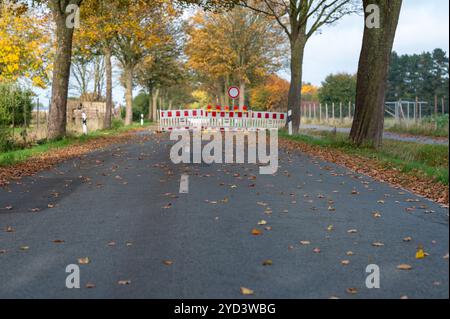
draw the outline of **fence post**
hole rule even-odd
[[[322,105],[323,104],[319,103],[319,123],[323,122],[322,121]]]
[[[442,111],[442,115],[445,115],[445,98],[442,98],[441,101]]]
[[[85,112],[83,112],[82,115],[82,126],[83,134],[86,135],[88,134],[87,121],[87,116]]]
[[[326,110],[326,121],[328,124],[329,117],[328,108],[328,104],[327,103],[325,104]]]
[[[144,124],[144,116],[145,115],[141,114],[141,121],[140,122],[142,127]]]
[[[288,123],[288,129],[289,135],[292,135],[293,134],[292,129],[292,110],[288,110],[288,119],[287,117]]]
[[[314,120],[316,120],[317,114],[316,105],[314,102],[313,106],[313,110],[314,112],[313,117],[314,115]]]
[[[349,101],[348,106],[348,117],[350,121],[352,116],[351,111],[351,101]]]
[[[340,102],[340,122],[343,122],[343,113],[342,102]]]
[[[332,106],[332,119],[334,123],[335,120],[335,104],[333,101]]]

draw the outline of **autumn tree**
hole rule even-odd
[[[69,84],[72,49],[72,42],[74,30],[77,24],[77,16],[78,8],[81,4],[83,0],[46,0],[51,11],[56,29],[56,37],[55,41],[56,49],[55,57],[53,63],[53,69],[52,90],[48,120],[48,138],[53,139],[61,137],[66,134],[66,124],[67,102]]]
[[[159,31],[159,37],[166,39],[152,46],[147,52],[147,54],[136,68],[136,75],[137,83],[147,91],[150,97],[149,102],[149,107],[148,120],[155,121],[157,117],[157,107],[158,101],[167,91],[172,86],[182,83],[185,77],[185,72],[182,63],[179,58],[182,53],[183,38],[180,26],[174,23],[167,23],[164,28]]]
[[[126,17],[120,13],[123,13],[129,3],[119,0],[84,0],[83,9],[81,12],[82,23],[75,35],[75,40],[84,55],[97,57],[102,56],[105,78],[106,89],[105,94],[106,109],[104,123],[105,128],[111,127],[111,119],[113,106],[112,91],[112,60],[113,56],[114,40],[117,34],[120,30],[121,18]],[[98,91],[99,77],[96,78],[97,95],[102,95]],[[99,66],[98,62],[95,66]]]
[[[301,93],[303,66],[303,61],[305,46],[308,40],[323,26],[333,24],[345,15],[354,12],[353,0],[299,0],[295,1],[289,0],[266,0],[262,1],[246,0],[240,0],[239,4],[251,9],[256,12],[264,14],[274,19],[282,28],[289,39],[291,56],[291,78],[288,103],[287,108],[293,109],[293,124],[294,132],[298,132],[300,124],[300,117]]]
[[[134,0],[129,0],[130,5],[118,14],[122,15],[120,19],[119,29],[114,39],[115,43],[113,53],[119,61],[123,70],[123,76],[126,93],[126,111],[125,124],[130,125],[132,121],[133,82],[136,68],[143,59],[149,55],[149,51],[156,45],[165,41],[164,34],[164,29],[166,25],[178,12],[171,6],[170,2],[163,0],[154,1]]]
[[[280,78],[277,74],[272,74],[261,84],[251,90],[250,99],[250,105],[253,109],[257,110],[274,111],[284,111],[286,105],[288,100],[288,96],[290,84],[287,80]]]
[[[227,12],[215,13],[198,13],[191,21],[191,26],[188,30],[190,40],[187,45],[186,52],[189,58],[188,65],[205,77],[209,77],[216,81],[222,80],[225,86],[223,92],[224,96],[228,87],[231,83],[239,83],[241,94],[239,103],[241,107],[245,104],[246,90],[247,85],[256,82],[268,73],[279,69],[284,46],[282,32],[274,21],[264,15],[255,13],[240,7]]]
[[[362,48],[360,56],[357,78],[356,101],[356,111],[350,135],[353,142],[357,145],[367,144],[376,147],[381,147],[384,122],[384,114],[386,86],[390,59],[402,4],[402,0],[393,1],[385,0],[363,0],[365,16],[365,25]]]
[[[13,2],[14,1],[5,1],[0,3],[0,82],[16,82],[22,79],[26,79],[30,81],[33,86],[43,88],[47,85],[50,71],[51,61],[51,54],[50,33],[47,27],[48,22],[48,18],[45,14],[39,13],[35,10]]]

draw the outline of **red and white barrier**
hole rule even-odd
[[[216,109],[210,108],[206,110],[183,110],[159,111],[159,131],[206,129],[226,131],[239,130],[257,130],[278,128],[282,128],[286,125],[287,117],[287,113],[271,112],[236,111],[222,110],[217,107]]]

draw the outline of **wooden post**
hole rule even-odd
[[[316,105],[314,102],[313,106],[313,110],[314,114],[313,112],[314,120],[316,120],[317,115]]]
[[[435,95],[435,99],[434,104],[435,102],[434,107],[434,112],[436,119],[438,115],[438,98],[436,94]]]
[[[39,131],[39,106],[40,108],[39,102],[40,104],[39,100],[39,96],[37,99],[37,111],[36,115],[37,119],[37,134]]]
[[[342,102],[340,102],[340,122],[343,122],[343,111]]]
[[[326,121],[328,124],[329,117],[328,108],[328,104],[327,103],[325,104],[326,110]]]
[[[320,102],[319,104],[319,123],[323,122],[322,121],[322,106]]]
[[[418,97],[416,96],[415,104],[414,109],[414,120],[417,125],[418,119]]]

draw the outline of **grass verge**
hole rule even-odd
[[[76,144],[82,144],[97,139],[115,136],[124,133],[142,128],[148,127],[151,123],[145,123],[144,126],[140,126],[140,124],[136,123],[134,125],[128,126],[119,125],[115,124],[112,129],[103,130],[92,132],[87,135],[75,136],[67,136],[62,139],[53,141],[46,141],[28,148],[9,151],[0,153],[0,167],[5,167],[21,163],[32,157],[40,155],[49,152],[49,151],[61,149]]]
[[[385,140],[382,147],[376,150],[372,148],[358,148],[349,141],[346,134],[334,134],[327,132],[321,132],[319,136],[300,135],[290,136],[284,131],[281,131],[280,136],[287,139],[311,145],[318,146],[322,148],[337,149],[349,155],[357,155],[368,159],[375,160],[388,169],[393,169],[408,174],[419,177],[424,176],[431,178],[435,181],[449,186],[449,172],[448,168],[449,160],[449,150],[447,145],[431,145],[389,140]]]

